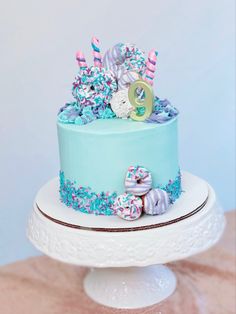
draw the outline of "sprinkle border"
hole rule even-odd
[[[112,206],[117,196],[117,192],[105,192],[97,193],[93,191],[90,187],[83,187],[78,185],[75,180],[74,183],[68,179],[66,179],[63,171],[60,171],[59,175],[60,183],[60,190],[59,188],[60,198],[61,202],[65,204],[66,206],[71,207],[77,211],[80,211],[87,214],[104,215],[108,216],[115,215],[115,212]],[[179,169],[178,174],[174,180],[169,180],[168,185],[159,185],[155,188],[160,188],[164,190],[169,194],[172,205],[180,196],[182,192],[181,185],[181,173]]]

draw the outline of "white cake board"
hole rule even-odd
[[[182,259],[205,250],[217,242],[223,232],[225,221],[223,213],[216,200],[214,190],[203,180],[188,173],[183,173],[182,180],[182,187],[184,191],[178,201],[162,216],[142,216],[139,220],[131,222],[124,221],[117,217],[111,217],[97,216],[80,213],[68,208],[59,201],[58,186],[58,178],[54,179],[46,184],[37,194],[33,210],[28,223],[28,237],[35,246],[44,253],[53,258],[65,262],[94,268],[86,277],[84,283],[85,290],[91,298],[101,304],[117,308],[138,308],[158,303],[172,294],[176,286],[176,278],[172,271],[162,264]]]

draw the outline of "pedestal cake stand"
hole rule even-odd
[[[124,221],[117,217],[99,216],[84,214],[69,208],[62,204],[59,199],[59,179],[55,178],[42,187],[38,193],[29,220],[27,233],[30,240],[40,251],[53,258],[63,262],[90,267],[91,269],[84,281],[84,288],[86,292],[92,299],[101,304],[117,308],[138,308],[148,306],[160,302],[172,294],[176,287],[176,278],[173,272],[163,264],[185,258],[208,249],[218,241],[223,231],[225,224],[225,220],[222,210],[217,202],[214,190],[203,180],[185,171],[182,175],[182,185],[183,193],[179,199],[164,215],[156,216],[143,215],[139,220],[131,222]]]

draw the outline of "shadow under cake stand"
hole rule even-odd
[[[59,261],[92,268],[84,280],[84,288],[86,292],[92,299],[101,304],[117,308],[138,308],[148,306],[160,302],[172,294],[176,287],[176,278],[173,272],[163,264],[185,258],[208,249],[218,241],[223,231],[225,224],[225,220],[222,210],[217,202],[214,191],[207,182],[187,172],[182,172],[182,196],[169,209],[164,215],[156,216],[145,215],[135,221],[129,222],[114,216],[99,216],[83,214],[67,207],[60,202],[58,193],[59,187],[59,182],[58,178],[51,180],[39,190],[29,219],[27,234],[34,246],[47,255]]]

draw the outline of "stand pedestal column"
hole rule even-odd
[[[101,268],[91,269],[84,281],[84,288],[89,297],[101,304],[112,307],[119,308],[139,308],[155,304],[162,301],[171,295],[174,291],[176,287],[176,278],[173,272],[168,267],[161,265],[156,266],[140,267],[114,268]]]

